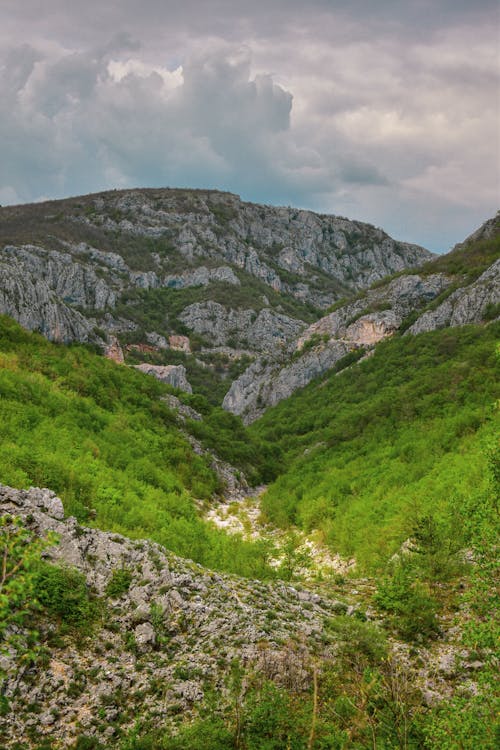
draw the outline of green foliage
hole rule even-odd
[[[424,747],[430,750],[478,750],[497,750],[499,746],[500,734],[500,727],[497,720],[499,706],[499,702],[491,691],[487,689],[476,696],[456,696],[446,703],[441,705],[428,716],[424,724],[424,734],[425,738]]]
[[[303,541],[299,535],[289,531],[280,547],[281,561],[278,569],[279,577],[289,581],[292,580],[301,570],[311,567],[311,556],[309,552],[303,545]]]
[[[309,305],[300,302],[293,297],[280,294],[248,273],[237,269],[237,274],[241,281],[240,285],[215,280],[208,285],[182,288],[134,289],[127,289],[118,301],[115,314],[123,315],[138,324],[140,331],[155,331],[166,335],[174,330],[178,333],[192,336],[189,330],[178,318],[185,308],[191,304],[213,301],[227,308],[252,310],[257,314],[264,308],[271,307],[306,322],[312,322],[319,317],[319,311]],[[246,343],[242,338],[237,344],[244,347]]]
[[[391,617],[389,623],[394,625],[401,636],[409,640],[425,641],[439,634],[439,624],[436,616],[439,608],[438,603],[427,585],[416,577],[414,569],[408,564],[401,563],[396,565],[393,575],[380,581],[375,597],[375,601],[379,608],[389,613]]]
[[[105,594],[111,598],[117,598],[128,591],[132,578],[132,572],[127,568],[123,567],[118,569],[113,570],[111,578],[106,587]]]
[[[100,612],[97,601],[91,598],[84,574],[75,569],[45,562],[40,562],[37,567],[34,578],[34,591],[37,600],[46,613],[67,628],[76,629],[82,633],[90,633],[93,625]]]
[[[499,747],[500,725],[498,721],[500,706],[498,669],[500,634],[500,587],[498,557],[498,539],[500,535],[500,522],[498,510],[500,495],[500,449],[496,439],[487,447],[489,483],[483,492],[477,491],[469,496],[468,500],[457,515],[457,523],[465,524],[474,561],[465,598],[470,614],[462,635],[463,646],[471,651],[483,666],[475,674],[475,692],[464,689],[430,712],[424,723],[425,747],[435,750],[474,750],[479,747],[489,750]]]
[[[72,746],[72,750],[104,750],[104,745],[98,741],[95,737],[86,735],[80,735]]]
[[[493,263],[500,255],[500,226],[497,219],[497,233],[488,239],[474,241],[460,245],[450,252],[433,259],[419,269],[419,273],[428,274],[439,273],[454,274],[464,276],[466,283],[471,283]]]
[[[493,323],[485,327],[465,327],[394,339],[378,345],[373,356],[337,375],[329,373],[270,410],[248,429],[252,435],[281,449],[284,469],[263,498],[263,508],[270,520],[283,526],[295,523],[305,529],[319,528],[332,548],[346,556],[355,556],[360,566],[368,570],[380,570],[405,539],[413,535],[417,521],[433,524],[434,551],[427,550],[425,564],[434,568],[434,576],[451,575],[456,564],[456,551],[467,544],[467,529],[453,521],[453,515],[477,489],[486,488],[487,467],[482,441],[495,432],[498,416],[491,406],[499,395],[498,364],[494,353],[500,325]]]
[[[36,657],[38,645],[38,634],[29,621],[38,606],[37,598],[38,594],[37,579],[41,553],[48,547],[56,543],[56,535],[50,535],[44,539],[37,537],[20,518],[5,515],[0,517],[0,560],[2,561],[0,573],[0,652],[12,651],[20,662],[29,662]],[[8,705],[4,696],[0,705],[0,711],[7,710]],[[4,670],[0,668],[0,684],[5,676]]]
[[[261,689],[248,696],[244,709],[242,732],[244,750],[281,750],[286,747],[292,750],[302,750],[305,746],[304,735],[297,721],[297,714],[292,707],[293,703],[291,697],[285,691],[281,691],[272,682],[265,682]]]
[[[164,738],[159,746],[164,750],[230,750],[235,747],[233,740],[233,735],[231,731],[227,729],[222,719],[214,717],[209,719],[202,719],[189,725],[182,729],[177,735]]]

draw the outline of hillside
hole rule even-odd
[[[272,457],[275,451],[255,442],[245,433],[238,419],[208,404],[202,397],[178,393],[181,402],[170,386],[130,368],[120,367],[81,346],[66,347],[48,342],[42,336],[26,332],[11,320],[0,316],[0,458],[2,481],[18,487],[47,486],[62,495],[66,511],[85,523],[93,519],[100,527],[138,537],[148,536],[166,545],[169,549],[206,564],[239,573],[267,575],[256,545],[240,545],[199,518],[199,504],[223,493],[230,487],[246,489],[243,471],[254,483],[272,475]]]
[[[247,424],[261,416],[267,409],[292,395],[296,390],[305,386],[315,378],[332,369],[339,370],[371,351],[379,341],[405,333],[413,334],[497,319],[500,315],[500,219],[498,215],[488,221],[469,238],[446,255],[436,258],[423,265],[418,271],[403,271],[376,283],[349,299],[340,300],[326,314],[303,330],[284,352],[275,350],[273,354],[259,357],[233,382],[224,398],[223,407],[232,413],[240,415]]]
[[[264,496],[262,507],[273,523],[319,529],[326,543],[345,557],[353,557],[370,570],[381,568],[407,538],[412,537],[422,518],[433,517],[443,545],[466,545],[456,525],[472,492],[487,490],[486,447],[500,428],[494,405],[500,394],[500,361],[495,349],[500,333],[500,323],[481,328],[470,326],[393,339],[379,344],[372,356],[338,374],[331,371],[268,412],[249,430],[254,440],[264,439],[284,450],[286,468]]]

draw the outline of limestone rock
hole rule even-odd
[[[105,346],[104,353],[105,357],[119,364],[124,364],[124,356],[123,351],[116,336],[110,336],[109,343]]]
[[[347,332],[353,321],[362,318],[364,312],[368,315],[374,315],[382,307],[387,307],[391,314],[389,317],[391,321],[388,331],[392,333],[402,322],[406,316],[416,308],[422,307],[437,297],[452,281],[443,274],[434,274],[427,277],[416,275],[402,275],[378,288],[368,291],[365,296],[348,303],[309,326],[299,338],[297,342],[297,349],[301,349],[305,343],[315,334],[332,338],[352,340],[351,335],[356,336],[356,328],[352,328],[350,333]],[[380,316],[388,312],[385,310],[380,310]]]
[[[177,557],[153,542],[134,540],[77,525],[75,519],[49,516],[41,507],[56,496],[43,489],[15,490],[0,485],[0,513],[20,516],[36,534],[56,533],[60,541],[44,553],[51,562],[74,566],[85,576],[89,589],[103,598],[114,570],[127,568],[133,576],[131,587],[117,600],[108,603],[106,618],[81,650],[71,639],[52,647],[50,638],[54,625],[42,619],[38,624],[47,649],[48,663],[34,664],[28,671],[10,660],[2,691],[11,700],[8,721],[2,724],[6,747],[14,746],[30,726],[36,728],[38,743],[45,733],[64,747],[71,747],[82,726],[93,733],[106,747],[107,727],[118,717],[120,695],[137,711],[146,706],[164,724],[173,710],[186,711],[203,699],[206,683],[222,684],[234,659],[278,682],[294,679],[294,683],[309,687],[311,670],[304,667],[313,655],[331,649],[332,659],[335,648],[324,644],[323,623],[338,611],[339,601],[307,592],[300,599],[296,588],[280,583],[267,583],[215,573]],[[104,720],[94,727],[91,718],[104,711]],[[268,616],[270,610],[280,613],[271,621]],[[154,623],[151,614],[154,604],[156,613]],[[33,718],[32,705],[39,709]],[[168,690],[159,690],[157,686],[168,686]]]
[[[206,286],[212,281],[218,281],[238,286],[242,283],[231,268],[227,266],[223,266],[212,269],[209,269],[205,266],[201,266],[195,270],[178,275],[167,275],[163,280],[162,285],[166,287],[177,289],[181,289],[194,286]]]
[[[140,652],[144,653],[154,647],[156,640],[155,632],[153,626],[147,621],[136,626],[134,630],[135,641]]]
[[[419,333],[449,326],[458,326],[482,321],[489,305],[495,307],[500,303],[500,259],[497,259],[474,283],[456,290],[434,310],[424,312],[408,330],[407,333],[415,335]]]
[[[274,350],[276,346],[284,345],[288,341],[295,337],[305,325],[303,322],[269,309],[262,309],[257,316],[253,309],[240,310],[228,309],[219,303],[211,302],[195,303],[185,308],[180,316],[181,322],[192,330],[208,339],[214,346],[223,346],[233,343],[237,346],[242,345],[250,349],[265,351]]]
[[[375,313],[370,313],[359,318],[353,323],[347,327],[344,338],[349,342],[357,344],[361,346],[371,346],[381,340],[393,334],[397,329],[401,322],[400,318],[391,310]]]
[[[181,351],[187,353],[187,354],[191,353],[190,341],[187,336],[179,335],[170,335],[168,341],[169,347],[173,350]]]
[[[170,348],[169,345],[165,337],[155,332],[146,333],[146,338],[149,344],[158,348],[159,349],[163,349],[165,350]]]
[[[260,359],[251,365],[231,386],[223,401],[223,408],[232,413],[242,416],[244,423],[248,424],[263,414],[265,409],[278,403],[289,396],[296,390],[305,386],[316,377],[329,369],[352,349],[346,342],[332,340],[325,345],[317,347],[307,352],[297,360],[285,365],[274,362],[269,364]]]
[[[167,365],[165,366],[153,365],[146,363],[142,363],[134,367],[142,372],[153,376],[160,380],[188,393],[192,393],[192,388],[186,377],[186,368],[182,365]]]

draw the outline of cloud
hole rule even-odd
[[[411,3],[315,0],[305,5],[297,0],[245,3],[226,0],[173,2],[146,0],[139,9],[133,0],[110,0],[106,3],[47,0],[43,15],[34,12],[35,0],[3,0],[0,40],[0,137],[3,147],[0,169],[0,197],[5,201],[74,194],[119,186],[156,185],[216,187],[240,193],[245,199],[302,206],[372,221],[398,236],[442,250],[463,237],[496,208],[498,189],[494,152],[498,147],[496,125],[498,116],[496,37],[491,0],[471,4],[456,0],[415,0]],[[19,33],[29,44],[13,43]]]

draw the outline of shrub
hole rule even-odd
[[[403,638],[410,640],[426,640],[436,635],[440,631],[437,619],[438,603],[424,583],[416,578],[414,572],[409,564],[401,563],[394,570],[393,575],[382,580],[375,595],[375,601],[379,607],[392,615],[392,623],[397,629]]]
[[[90,598],[85,576],[75,569],[41,562],[35,577],[35,597],[49,615],[57,619],[65,626],[85,631],[90,628],[98,613],[97,603]]]
[[[129,589],[132,578],[132,572],[127,568],[123,567],[123,568],[113,570],[111,578],[106,587],[105,593],[111,598],[118,598]]]

